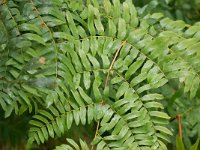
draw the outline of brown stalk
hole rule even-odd
[[[181,142],[182,142],[182,131],[181,118],[180,114],[177,114],[178,126],[179,134]]]
[[[110,74],[111,71],[113,67],[114,63],[115,62],[118,55],[122,47],[126,42],[127,41],[123,41],[123,42],[120,46],[115,54],[114,58],[113,59],[109,68],[108,73],[106,77],[105,84],[105,88],[107,86]]]

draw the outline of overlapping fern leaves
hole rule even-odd
[[[159,101],[164,99],[163,95],[153,92],[173,78],[178,78],[185,86],[185,91],[190,93],[192,99],[199,87],[200,60],[199,62],[200,28],[198,23],[192,26],[188,25],[181,21],[172,21],[159,13],[142,15],[143,17],[137,16],[137,11],[131,0],[127,0],[122,4],[117,0],[104,0],[101,4],[96,0],[86,1],[54,0],[50,1],[36,0],[9,0],[0,6],[1,16],[1,29],[0,36],[1,40],[0,87],[0,103],[5,112],[5,117],[9,116],[13,111],[19,115],[28,110],[35,113],[30,123],[31,127],[29,133],[29,143],[36,141],[39,145],[50,138],[59,137],[66,131],[70,129],[74,121],[76,125],[90,123],[95,121],[98,125],[92,144],[99,150],[104,149],[166,149],[164,142],[169,141],[168,136],[172,134],[166,127],[170,117],[162,111],[163,106]],[[68,140],[75,150],[79,147],[73,140]],[[81,140],[81,149],[87,149],[85,143]],[[71,149],[69,145],[62,146]]]

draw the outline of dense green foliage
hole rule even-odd
[[[68,144],[60,145],[56,149],[81,149],[86,150],[94,146],[96,150],[106,149],[120,150],[155,149],[173,149],[176,135],[178,131],[177,122],[173,120],[177,113],[181,113],[183,124],[183,140],[187,149],[195,142],[200,133],[199,105],[200,101],[199,85],[200,79],[200,22],[190,25],[181,20],[175,21],[158,12],[152,11],[158,3],[154,1],[142,8],[136,8],[130,0],[120,3],[120,0],[104,0],[99,2],[98,0],[77,1],[65,0],[8,0],[0,5],[0,85],[0,105],[7,119],[18,116],[19,122],[25,127],[29,127],[28,136],[27,149],[36,143],[38,144],[44,143],[50,139],[66,136]],[[81,136],[74,139],[65,134],[80,125],[89,126],[89,140]],[[5,125],[0,127],[6,129]],[[11,118],[10,122],[15,123]],[[29,126],[25,122],[29,121]]]
[[[133,0],[134,4],[137,6],[144,7],[142,6],[149,7],[149,12],[162,12],[164,15],[173,19],[177,19],[186,21],[188,23],[192,24],[200,20],[200,0]],[[124,0],[120,0],[122,1]]]

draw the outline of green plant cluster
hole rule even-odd
[[[190,99],[191,103],[195,103],[198,98],[196,94],[199,88],[200,74],[200,22],[193,25],[186,24],[183,20],[174,21],[159,13],[150,13],[148,6],[137,10],[131,0],[127,0],[121,4],[119,0],[104,0],[100,2],[96,0],[78,0],[74,1],[68,0],[53,0],[49,1],[39,0],[8,0],[0,5],[0,61],[0,105],[4,112],[7,119],[13,112],[18,116],[28,112],[31,116],[28,138],[27,149],[34,143],[41,144],[51,138],[60,137],[75,125],[97,123],[95,137],[87,144],[84,139],[80,139],[80,145],[71,139],[67,139],[69,145],[62,145],[57,149],[82,149],[86,150],[93,146],[98,150],[128,150],[167,149],[166,144],[171,141],[172,134],[169,120],[174,112],[172,107],[167,107],[169,96],[165,90],[174,89],[174,85],[179,89],[183,89],[183,95],[186,100]]]
[[[133,1],[136,6],[143,7],[148,7],[150,12],[161,12],[166,16],[173,19],[179,20],[183,20],[188,23],[191,24],[192,24],[200,20],[200,1],[198,0],[141,0],[133,0]],[[125,0],[120,0],[123,1]]]

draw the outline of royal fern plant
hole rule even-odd
[[[175,21],[165,17],[160,13],[148,13],[147,7],[140,9],[135,7],[131,0],[127,0],[121,4],[119,0],[47,0],[7,0],[1,2],[0,10],[0,107],[4,110],[6,119],[12,114],[21,115],[28,112],[33,117],[29,122],[30,126],[27,145],[27,150],[33,143],[42,144],[50,138],[60,137],[75,125],[84,125],[94,123],[96,131],[90,144],[83,139],[78,142],[72,139],[67,139],[68,143],[55,148],[59,150],[70,149],[125,150],[162,150],[167,149],[166,145],[170,140],[172,133],[168,127],[170,117],[167,113],[163,104],[166,100],[160,89],[174,79],[179,80],[179,87],[183,86],[185,94],[189,94],[190,99],[194,98],[199,87],[200,77],[200,23],[190,25],[180,20]]]

